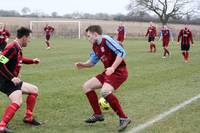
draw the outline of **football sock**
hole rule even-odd
[[[152,52],[152,44],[150,44],[150,52]]]
[[[156,45],[155,44],[151,45],[153,46],[154,52],[156,52]]]
[[[186,60],[188,60],[189,56],[189,52],[187,51],[186,50],[185,57],[186,55]]]
[[[110,104],[111,108],[115,111],[120,118],[127,118],[127,117],[124,113],[117,98],[114,94],[110,93],[112,94],[109,94],[109,95],[105,97],[106,101]]]
[[[2,118],[1,122],[0,123],[0,127],[6,127],[9,122],[13,117],[14,116],[16,111],[18,110],[20,106],[19,105],[15,103],[11,103],[6,109]]]
[[[88,92],[87,91],[86,95],[91,106],[94,112],[94,114],[101,115],[102,113],[100,107],[98,103],[98,97],[95,91],[93,90]]]
[[[163,56],[166,56],[166,49],[164,47],[164,52]]]
[[[26,106],[25,118],[28,120],[32,120],[32,116],[35,105],[37,100],[37,96],[39,96],[35,93],[31,93],[33,94],[29,94],[27,97],[26,102],[27,108]]]
[[[186,60],[186,53],[184,52],[182,52],[182,54],[185,60]]]

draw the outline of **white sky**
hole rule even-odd
[[[129,0],[4,0],[0,5],[0,9],[9,10],[15,10],[21,13],[21,9],[24,7],[27,7],[31,9],[31,12],[43,12],[50,15],[51,13],[55,11],[56,12],[60,15],[63,15],[67,13],[79,12],[80,13],[89,13],[91,14],[100,13],[115,14],[120,13],[125,14],[129,12],[126,9],[127,4],[128,6]]]

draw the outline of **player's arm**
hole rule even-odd
[[[160,37],[158,41],[159,41],[163,38],[163,34],[161,30],[160,35]]]
[[[124,28],[124,39],[126,39],[126,35],[127,31],[125,27]]]
[[[12,56],[16,56],[17,53],[15,49],[16,48],[11,48],[11,49],[3,51],[1,55],[0,56],[0,74],[5,78],[9,80],[12,80],[15,76],[10,72],[6,66],[6,65],[9,61],[9,60],[14,57]]]
[[[79,62],[75,63],[75,67],[78,69],[87,68],[93,67],[96,63],[97,64],[100,59],[99,58],[93,51],[90,55],[89,61],[88,59],[86,62]]]
[[[30,59],[32,58],[22,57],[22,63],[27,64],[39,64],[40,60],[38,58]]]
[[[107,42],[106,40],[106,45],[117,55],[116,58],[111,67],[107,68],[106,73],[107,75],[111,75],[120,64],[125,57],[126,53],[123,47],[117,42],[111,38],[107,36],[106,35]]]
[[[190,33],[190,38],[192,45],[193,46],[194,46],[193,37],[191,30]]]
[[[177,45],[179,45],[179,42],[182,35],[182,29],[179,33],[178,38]]]
[[[149,29],[147,29],[147,31],[145,35],[146,37],[149,33]]]

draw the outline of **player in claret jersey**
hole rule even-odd
[[[180,30],[178,37],[178,40],[177,45],[179,45],[180,38],[181,40],[181,48],[182,54],[184,58],[184,61],[187,63],[189,59],[189,54],[190,44],[191,42],[194,46],[193,41],[192,33],[189,29],[189,25],[187,23],[184,28]]]
[[[10,33],[7,29],[6,31],[5,24],[2,29],[0,31],[0,53],[3,51],[7,44],[8,40],[10,36]]]
[[[124,24],[121,22],[120,23],[117,30],[117,40],[122,44],[124,40],[126,37],[126,33]]]
[[[98,25],[91,25],[86,29],[86,33],[89,41],[91,42],[93,51],[92,52],[89,59],[85,62],[81,62],[75,63],[76,68],[80,69],[85,68],[89,68],[95,66],[100,59],[103,64],[105,69],[102,73],[99,74],[87,81],[85,83],[83,86],[83,90],[87,97],[92,108],[94,113],[92,116],[85,120],[86,123],[94,123],[98,121],[104,121],[104,117],[102,114],[100,107],[98,103],[98,98],[95,89],[101,89],[101,94],[106,100],[119,117],[119,120],[120,124],[118,130],[119,131],[123,131],[131,121],[123,111],[123,110],[117,97],[113,94],[114,90],[117,90],[123,82],[127,80],[128,74],[127,68],[124,59],[126,54],[125,51],[121,45],[115,40],[109,36],[107,35],[102,35],[102,30],[100,26]]]
[[[150,52],[156,52],[155,38],[157,34],[156,28],[157,27],[153,26],[153,22],[150,22],[150,26],[148,28],[145,36],[148,36],[148,40],[149,44]]]
[[[46,25],[44,29],[46,36],[45,35],[46,38],[46,42],[45,40],[47,47],[47,49],[50,49],[51,48],[50,39],[52,35],[53,31],[54,33],[54,28],[52,26],[48,25]]]
[[[168,55],[169,57],[170,53],[168,47],[170,39],[171,39],[172,43],[173,42],[173,38],[171,30],[166,26],[168,25],[164,25],[160,33],[160,39],[159,40],[163,39],[162,40],[163,49],[164,53],[163,51],[163,57],[161,58],[166,58],[166,55]]]
[[[34,119],[33,116],[33,112],[36,102],[38,94],[38,87],[29,83],[25,82],[22,81],[18,76],[22,63],[29,64],[37,64],[41,61],[37,58],[33,59],[29,59],[29,58],[23,56],[22,52],[22,48],[27,46],[29,41],[29,36],[31,32],[31,30],[27,28],[23,27],[22,27],[17,30],[17,39],[7,45],[0,56],[0,91],[7,95],[11,103],[9,104],[4,113],[1,120],[0,125],[0,132],[7,133],[11,133],[13,132],[9,129],[7,127],[8,124],[22,104],[22,94],[24,94],[28,95],[26,99],[26,108],[25,115],[23,121],[25,123],[37,126],[41,124],[41,123]]]

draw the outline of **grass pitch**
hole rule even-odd
[[[87,40],[82,40],[58,39],[52,38],[52,42],[53,48],[47,51],[43,39],[34,39],[24,51],[24,56],[31,57],[37,57],[41,59],[41,63],[38,65],[23,65],[21,72],[21,76],[22,80],[38,85],[40,93],[34,115],[39,119],[46,123],[40,127],[33,127],[26,125],[22,122],[25,106],[25,102],[23,105],[9,124],[9,127],[17,133],[101,133],[115,133],[118,125],[118,117],[110,112],[105,112],[105,121],[90,125],[84,123],[83,121],[91,115],[91,109],[86,98],[81,89],[81,87],[84,82],[98,73],[103,71],[103,67],[101,63],[91,69],[75,70],[74,63],[78,61],[84,61],[88,59],[91,47]],[[127,52],[126,60],[129,71],[129,79],[118,90],[115,94],[118,96],[124,110],[133,121],[127,129],[127,131],[136,126],[145,122],[153,117],[186,100],[200,93],[200,55],[199,53],[200,49],[197,45],[190,50],[190,60],[188,63],[184,63],[180,51],[180,47],[170,44],[170,50],[172,54],[168,59],[162,59],[162,50],[160,42],[157,45],[157,53],[151,53],[147,52],[148,48],[147,42],[143,40],[127,40],[124,45]],[[142,132],[147,133],[197,133],[200,129],[200,117],[199,106],[200,100],[197,101],[174,113],[150,127],[141,131]],[[0,113],[1,115],[9,102],[6,96],[0,93]]]

